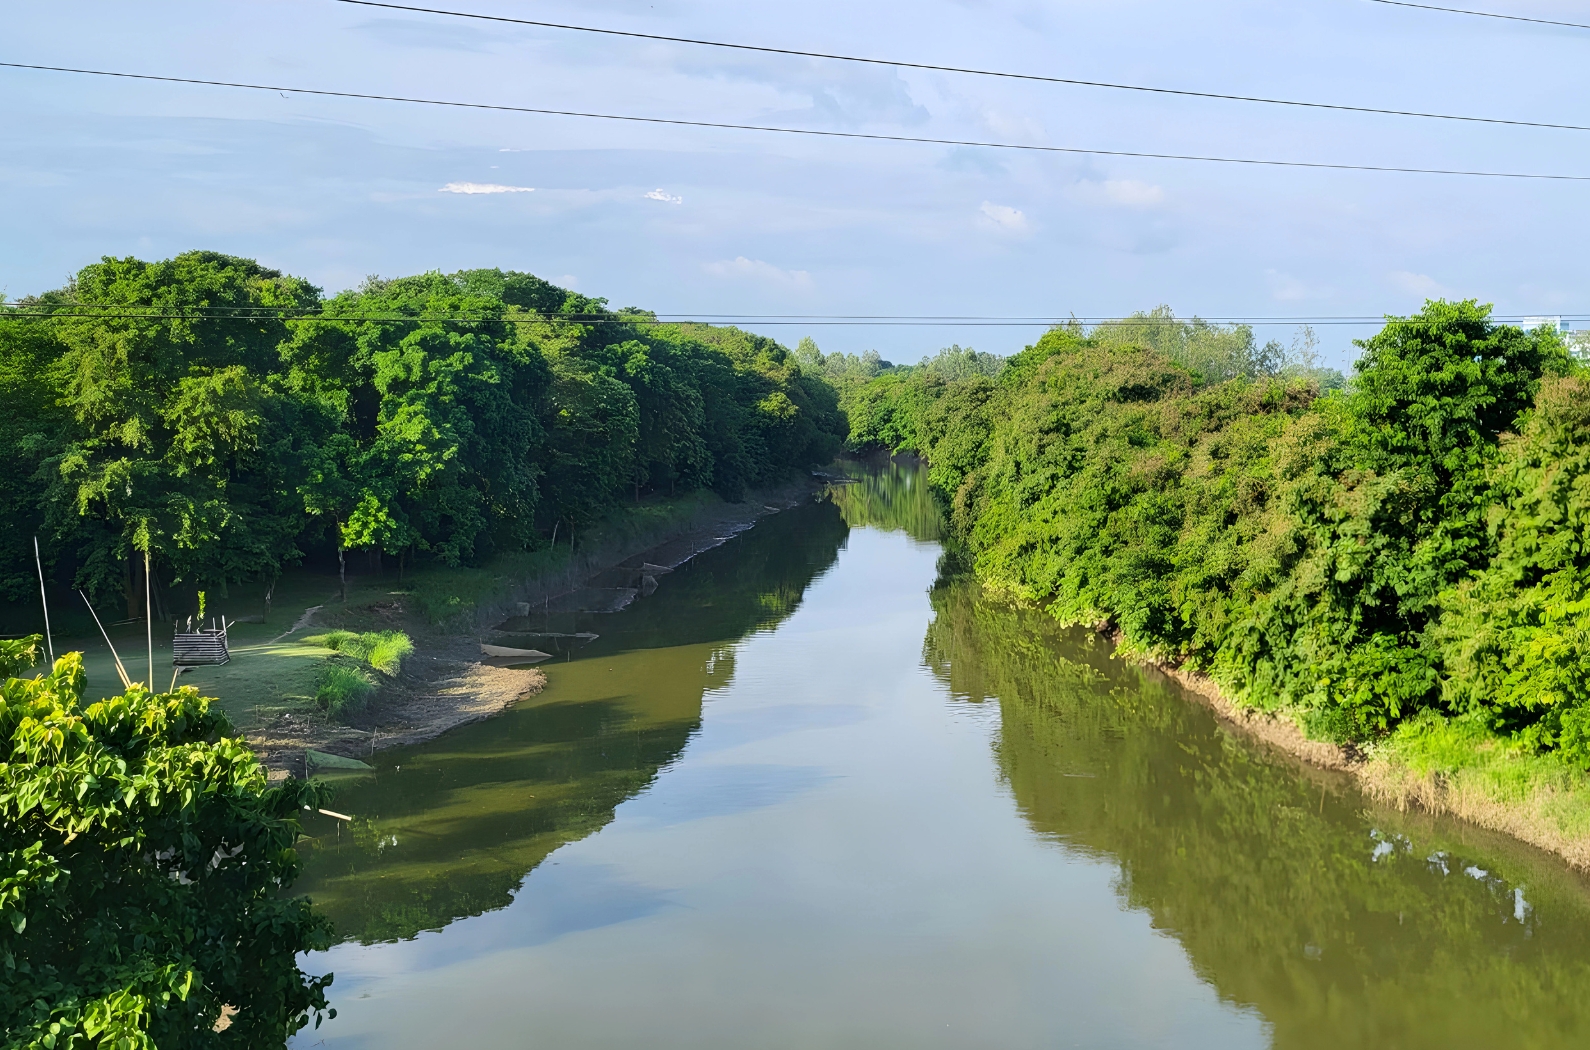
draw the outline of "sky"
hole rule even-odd
[[[101,255],[162,258],[197,247],[250,257],[336,292],[367,278],[491,266],[529,271],[582,293],[667,314],[794,315],[794,324],[745,323],[790,345],[808,334],[823,348],[910,362],[953,342],[1007,355],[1036,339],[1042,327],[816,324],[803,316],[1112,317],[1166,303],[1181,315],[1260,319],[1259,338],[1294,339],[1294,319],[1408,314],[1430,297],[1476,298],[1505,315],[1590,314],[1589,183],[1312,170],[835,139],[497,112],[0,69],[0,293],[13,299],[59,286]],[[676,119],[1114,150],[1360,164],[1590,175],[1590,134],[1228,102],[761,54],[306,0],[126,4],[99,0],[8,0],[0,61]],[[1151,86],[1563,123],[1590,123],[1590,32],[1411,9],[1363,0],[807,0],[791,4],[719,0],[430,0],[429,6],[622,30]],[[1474,0],[1456,6],[1590,23],[1588,5],[1567,0]],[[1344,366],[1373,326],[1316,324],[1327,363]]]

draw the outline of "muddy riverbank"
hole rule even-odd
[[[589,546],[554,570],[518,580],[505,580],[490,599],[439,627],[403,592],[380,592],[346,604],[329,603],[305,612],[285,636],[308,636],[333,628],[404,630],[413,640],[416,650],[362,711],[340,722],[307,705],[283,711],[244,732],[274,778],[314,774],[315,753],[362,760],[385,748],[426,742],[460,726],[490,718],[543,691],[547,678],[541,670],[509,658],[483,656],[481,643],[511,643],[515,636],[496,628],[522,622],[527,614],[567,617],[615,612],[649,595],[658,573],[669,571],[755,525],[762,518],[810,501],[822,486],[815,480],[803,479],[781,487],[750,493],[742,503],[711,502],[663,528]]]

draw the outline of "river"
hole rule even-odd
[[[775,515],[663,578],[656,592],[617,614],[540,625],[539,630],[601,637],[559,653],[545,693],[499,718],[376,757],[377,773],[343,783],[333,807],[355,816],[352,826],[318,816],[306,829],[304,890],[332,917],[344,942],[307,960],[308,969],[334,972],[335,1019],[296,1037],[293,1047],[813,1048],[1032,1047],[1524,1048],[1590,1046],[1590,888],[1552,859],[1463,825],[1373,806],[1345,778],[1308,769],[1236,735],[1159,674],[1112,658],[1107,644],[939,577],[938,526],[920,469],[895,463],[802,508]]]

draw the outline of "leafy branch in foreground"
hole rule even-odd
[[[293,781],[269,788],[265,772],[219,711],[190,687],[155,695],[136,685],[124,694],[84,706],[81,653],[61,657],[48,674],[0,683],[0,894],[0,1048],[276,1048],[312,1019],[328,1016],[325,991],[332,978],[308,976],[297,968],[296,955],[329,944],[329,924],[304,901],[282,893],[297,874],[298,811],[320,801],[318,787]],[[36,660],[37,639],[0,643],[0,669],[14,676]]]

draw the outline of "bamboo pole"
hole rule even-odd
[[[148,664],[148,689],[153,693],[154,675],[154,664],[152,642],[152,609],[150,571],[150,556],[147,548],[144,553],[146,612],[146,633]]]
[[[106,631],[91,603],[84,593],[79,589],[79,593],[88,607],[110,650],[116,665],[119,675],[124,687],[130,689],[132,683],[110,640]]]
[[[55,661],[53,646],[53,639],[49,619],[45,581],[42,571],[42,563],[37,538],[35,535],[34,540],[36,564],[38,571],[46,632],[47,646],[52,669]]]

